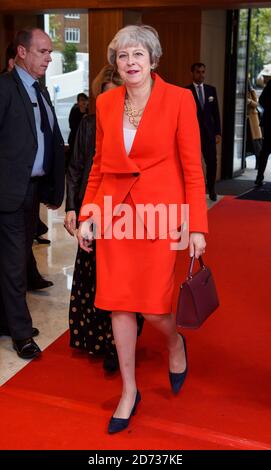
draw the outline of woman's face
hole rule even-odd
[[[136,87],[143,85],[151,78],[150,74],[151,70],[150,55],[148,50],[144,48],[140,43],[136,46],[131,46],[117,50],[116,57],[116,61],[119,73],[121,78],[126,85]]]

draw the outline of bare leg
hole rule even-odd
[[[112,323],[114,338],[116,345],[123,384],[122,396],[116,410],[113,415],[113,416],[117,418],[128,419],[135,401],[137,389],[135,377],[135,353],[137,337],[137,322],[135,313],[127,312],[112,312]]]
[[[176,329],[176,326],[173,314],[162,315],[144,314],[144,318],[148,321],[158,330],[165,336],[167,342],[167,346],[169,351],[169,370],[174,373],[180,373],[184,371],[186,367],[186,363],[183,342],[181,338]]]
[[[113,415],[116,418],[128,418],[134,404],[137,390],[135,375],[135,352],[137,336],[137,325],[135,313],[127,312],[112,312],[112,324],[114,337],[117,349],[123,385],[122,395],[117,408]],[[185,369],[186,365],[183,342],[177,332],[173,314],[163,315],[159,315],[147,314],[143,317],[165,336],[169,353],[169,370],[174,373],[182,373]]]

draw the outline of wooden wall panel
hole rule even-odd
[[[157,29],[160,39],[163,51],[163,55],[160,62],[158,73],[166,80],[180,86],[184,86],[191,82],[190,67],[193,62],[200,60],[201,13],[200,9],[164,9],[157,11],[155,10],[143,11],[142,16],[143,23],[151,25]]]
[[[13,40],[16,32],[25,27],[40,26],[39,21],[39,17],[30,13],[26,15],[25,14],[9,15],[1,15],[1,24],[0,22],[1,27],[0,44],[1,45],[0,50],[0,56],[1,70],[5,65],[5,54],[6,48]]]
[[[1,44],[0,51],[0,71],[5,68],[5,53],[7,45],[11,42],[13,38],[14,24],[14,17],[11,15],[0,15],[0,46]]]
[[[89,46],[90,68],[90,83],[104,65],[107,64],[107,49],[108,45],[118,30],[123,27],[123,10],[113,9],[115,10],[94,10],[89,12]],[[93,111],[93,101],[91,101],[91,108]]]
[[[0,11],[6,12],[17,11],[27,11],[31,10],[41,12],[49,9],[53,10],[60,9],[75,9],[77,10],[81,8],[88,9],[97,9],[126,8],[137,8],[160,7],[181,7],[218,8],[236,8],[244,6],[271,6],[271,0],[77,0],[76,2],[73,0],[28,0],[26,3],[25,0],[1,0],[0,5]]]

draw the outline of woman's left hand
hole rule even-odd
[[[192,232],[190,235],[189,244],[190,257],[194,256],[198,258],[203,254],[205,253],[205,249],[206,245],[205,237],[203,233],[196,232]]]
[[[80,248],[88,253],[92,252],[93,250],[92,245],[94,237],[94,235],[92,229],[92,225],[91,218],[89,218],[84,221],[80,223],[79,227],[76,234]]]

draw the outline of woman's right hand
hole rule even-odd
[[[94,237],[92,229],[92,223],[90,218],[80,223],[77,233],[77,237],[80,248],[89,253],[93,250],[91,246]]]
[[[76,231],[76,212],[73,210],[69,211],[67,211],[67,212],[64,219],[64,226],[69,233],[70,235],[74,236]]]

